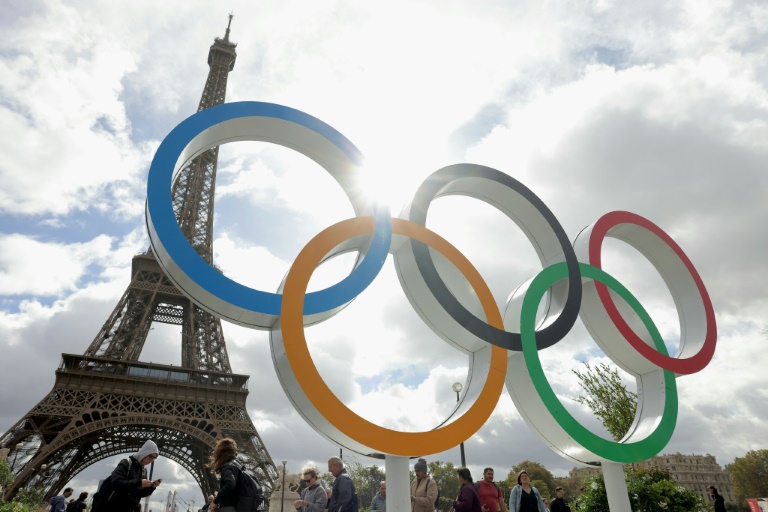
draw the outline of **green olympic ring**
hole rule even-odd
[[[595,454],[608,460],[624,463],[630,463],[651,458],[660,452],[669,441],[674,431],[678,412],[678,398],[674,372],[660,368],[655,372],[663,372],[664,394],[663,414],[650,435],[633,443],[630,435],[620,442],[605,439],[593,433],[576,420],[559,401],[543,371],[536,342],[535,320],[538,305],[545,292],[557,282],[568,277],[568,270],[565,263],[558,263],[544,269],[533,280],[523,302],[521,317],[521,334],[524,358],[528,373],[541,401],[557,424],[578,444]],[[617,280],[602,270],[584,263],[579,263],[582,276],[605,284],[625,300],[637,314],[652,337],[656,350],[666,356],[668,352],[661,336],[649,315],[637,299]]]

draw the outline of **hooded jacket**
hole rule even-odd
[[[104,501],[98,504],[94,501],[93,511],[116,512],[138,512],[141,498],[151,495],[156,490],[154,486],[142,487],[142,480],[147,479],[147,472],[145,467],[141,465],[140,461],[150,454],[159,453],[156,443],[148,440],[136,453],[120,461],[109,478],[109,485],[104,485],[98,490],[102,493],[102,487],[108,495],[103,497]]]

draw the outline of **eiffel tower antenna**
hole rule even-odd
[[[83,355],[63,354],[53,389],[0,439],[0,448],[7,448],[15,480],[5,491],[6,501],[26,486],[44,487],[47,499],[59,493],[72,478],[95,462],[114,455],[136,452],[146,439],[154,439],[162,455],[178,463],[194,477],[205,496],[212,494],[217,482],[204,465],[216,441],[227,436],[237,440],[240,460],[269,493],[277,477],[276,468],[246,411],[248,375],[232,374],[220,320],[196,306],[169,281],[150,250],[133,258],[131,282],[111,314]],[[173,210],[188,242],[211,265],[213,260],[212,241],[214,196],[218,150],[218,146],[202,153],[179,173],[172,187]],[[229,72],[234,69],[237,45],[229,41],[232,13],[223,39],[216,37],[208,55],[209,72],[197,111],[224,103]],[[181,326],[181,367],[141,362],[139,358],[153,321]]]

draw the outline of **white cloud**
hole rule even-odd
[[[51,296],[73,291],[86,273],[89,265],[105,257],[111,249],[112,242],[109,236],[102,235],[85,244],[72,244],[42,243],[32,238],[21,235],[0,236],[0,286],[6,295],[32,295]]]
[[[74,9],[51,3],[51,10],[45,16],[29,18],[26,24],[14,26],[8,31],[4,46],[6,57],[0,61],[0,85],[4,98],[0,113],[2,129],[0,148],[6,157],[0,167],[0,176],[6,185],[0,192],[0,211],[22,214],[50,213],[63,216],[72,210],[90,208],[105,209],[103,198],[112,195],[122,200],[106,209],[116,214],[136,215],[139,211],[136,198],[124,193],[146,164],[149,155],[147,149],[130,142],[130,124],[119,96],[122,91],[121,79],[135,66],[132,54],[101,25]]]
[[[226,235],[216,239],[215,243],[216,251],[216,261],[226,276],[232,280],[255,289],[271,293],[276,291],[280,281],[276,282],[276,276],[282,276],[286,274],[288,269],[288,263],[277,258],[264,247],[257,247],[241,249],[230,239]]]

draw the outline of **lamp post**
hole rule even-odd
[[[456,394],[456,398],[457,404],[459,401],[459,394],[463,388],[463,385],[459,382],[455,382],[452,386],[453,392],[454,390]],[[463,440],[460,444],[461,463],[462,467],[466,467],[465,456],[464,445]]]
[[[286,467],[287,461],[283,459],[282,463],[283,467],[283,471],[281,489],[281,512],[284,512],[284,503],[285,487]]]

